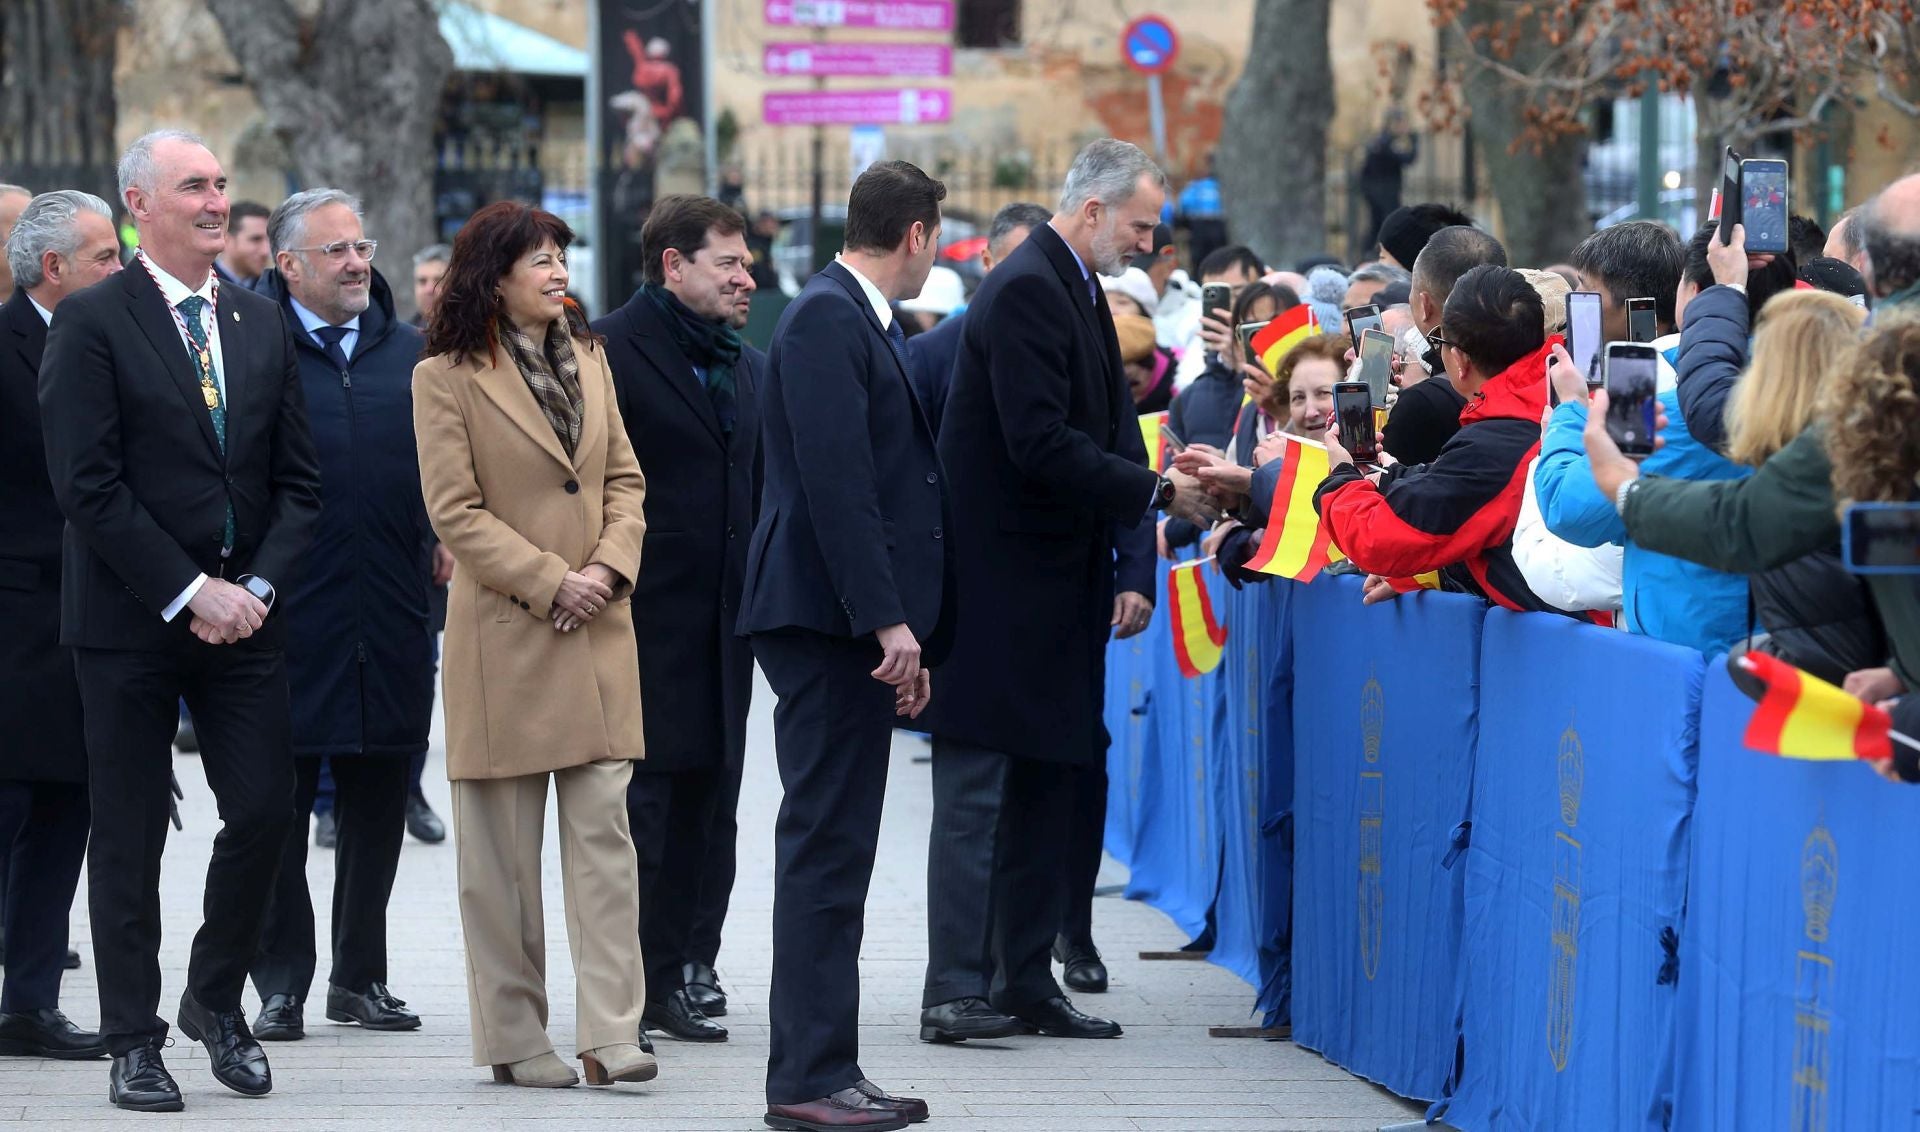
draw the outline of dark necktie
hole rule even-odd
[[[177,305],[192,345],[192,360],[212,422],[220,452],[224,457],[226,450],[226,406],[214,368],[207,331],[201,315],[207,306],[206,300],[197,295],[190,295]],[[223,527],[223,555],[230,553],[235,541],[235,522],[232,502],[229,496]]]
[[[894,317],[889,323],[885,332],[893,352],[903,371],[909,369],[905,346],[906,337],[898,317]]]
[[[349,361],[342,347],[342,342],[349,329],[345,327],[333,326],[321,326],[312,331],[322,345],[329,358],[343,374],[349,370]]]

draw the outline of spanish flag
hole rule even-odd
[[[1429,571],[1410,578],[1388,578],[1388,583],[1397,593],[1402,595],[1427,590],[1440,590],[1442,585],[1439,571]]]
[[[1193,678],[1216,669],[1222,660],[1227,634],[1225,626],[1220,623],[1212,607],[1205,579],[1201,572],[1205,560],[1193,560],[1173,566],[1168,575],[1168,586],[1172,642],[1178,667],[1185,677]]]
[[[1888,713],[1771,655],[1750,651],[1743,656],[1730,659],[1728,670],[1741,690],[1759,701],[1744,737],[1746,747],[1785,757],[1812,760],[1885,760],[1893,757],[1891,723]]]
[[[1269,517],[1260,546],[1245,568],[1266,574],[1308,583],[1331,563],[1346,557],[1332,542],[1313,506],[1314,492],[1329,473],[1329,457],[1323,444],[1288,434],[1281,434],[1287,443],[1280,475],[1268,508]]]
[[[1142,434],[1149,466],[1156,472],[1164,472],[1168,464],[1162,430],[1169,416],[1169,412],[1163,411],[1156,413],[1139,415],[1138,419]]]
[[[1275,373],[1280,362],[1294,346],[1308,338],[1321,333],[1321,328],[1311,306],[1303,303],[1280,314],[1253,336],[1250,342],[1253,352],[1268,373]]]

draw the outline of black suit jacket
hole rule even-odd
[[[1150,470],[1104,292],[1090,287],[1067,244],[1045,225],[988,275],[969,308],[941,431],[940,454],[952,477],[955,520],[964,535],[956,548],[955,581],[959,614],[952,657],[938,677],[923,725],[936,734],[1020,756],[1093,765],[1104,755],[1104,659],[1116,588],[1154,595],[1151,507],[1159,477]]]
[[[647,758],[635,764],[636,773],[705,769],[743,759],[753,664],[750,645],[735,633],[746,566],[746,550],[754,528],[763,475],[759,441],[760,394],[766,355],[748,346],[735,368],[736,420],[731,434],[723,432],[711,400],[655,303],[637,291],[624,306],[592,324],[604,336],[621,417],[647,482],[647,525],[642,568],[634,584],[632,608],[645,713]]]
[[[192,362],[158,286],[142,266],[137,265],[63,300],[49,333],[39,390],[49,474],[66,521],[62,595],[62,642],[74,647],[151,651],[194,647],[187,611],[164,623],[160,614],[200,573],[231,580],[251,573],[269,582],[283,598],[312,533],[320,504],[318,464],[308,428],[294,342],[275,301],[237,286],[220,287],[217,312],[227,404],[226,443],[223,455]],[[270,615],[263,629],[235,647],[278,648],[283,644],[280,620]],[[231,558],[221,561],[222,531],[229,500],[236,520]]]
[[[748,634],[795,627],[841,638],[863,638],[888,625],[906,623],[923,645],[923,663],[937,663],[944,641],[948,562],[947,484],[935,443],[907,376],[859,282],[836,262],[814,276],[780,318],[772,344],[761,405],[766,479],[758,522],[749,550],[740,631]]]
[[[955,359],[958,353],[965,315],[965,311],[945,319],[930,330],[910,338],[907,344],[910,378],[935,436],[939,433]]]
[[[0,310],[0,622],[8,628],[0,634],[0,718],[32,724],[8,728],[0,743],[0,779],[84,782],[86,760],[77,685],[70,653],[59,646],[61,542],[64,522],[48,478],[36,397],[47,326],[22,290],[16,289]]]

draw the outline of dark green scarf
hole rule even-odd
[[[736,417],[735,369],[744,346],[737,333],[723,321],[716,323],[695,313],[663,286],[648,283],[641,290],[661,313],[675,342],[690,363],[706,372],[705,385],[724,433],[732,434]]]

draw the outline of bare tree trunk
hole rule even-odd
[[[1257,0],[1245,67],[1227,101],[1216,162],[1231,239],[1249,246],[1274,266],[1290,266],[1300,258],[1326,250],[1326,193],[1327,131],[1334,112],[1334,89],[1329,47],[1330,0]]]
[[[0,0],[0,181],[20,183],[37,192],[73,187],[94,193],[118,206],[114,180],[116,107],[114,81],[118,33],[128,14],[124,0]]]
[[[453,54],[440,33],[432,0],[325,0],[316,18],[301,18],[287,0],[206,0],[272,126],[292,156],[295,177],[303,187],[337,187],[362,197],[368,237],[381,241],[380,265],[404,307],[410,305],[408,260],[415,251],[435,241],[433,219],[434,136],[443,89],[453,70]]]
[[[1584,135],[1560,136],[1536,146],[1523,141],[1516,147],[1511,143],[1527,129],[1526,110],[1531,92],[1472,60],[1481,48],[1460,32],[1462,27],[1485,26],[1501,17],[1503,8],[1494,0],[1469,0],[1464,13],[1450,30],[1454,44],[1466,57],[1465,90],[1488,179],[1500,207],[1503,240],[1512,266],[1540,267],[1563,259],[1592,227],[1587,211],[1582,165],[1587,139]],[[1543,46],[1523,39],[1505,65],[1520,71],[1531,71]]]

